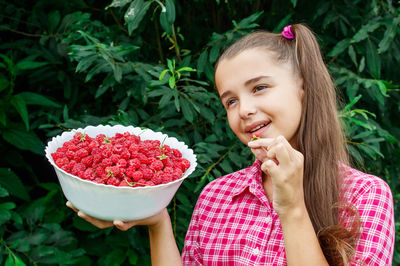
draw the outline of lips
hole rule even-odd
[[[250,125],[245,127],[245,132],[249,133],[253,133],[269,125],[270,122],[262,121],[258,121],[260,122],[256,122]]]

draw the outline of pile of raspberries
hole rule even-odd
[[[64,143],[63,146],[58,148],[56,152],[51,154],[56,165],[65,171],[82,179],[108,185],[133,187],[144,186],[151,186],[168,183],[182,177],[185,170],[190,167],[190,162],[186,159],[182,157],[182,153],[178,150],[162,144],[159,140],[141,140],[139,136],[133,135],[128,132],[122,133],[118,133],[113,137],[108,138],[103,134],[99,134],[93,138],[81,132],[77,132],[71,140]]]

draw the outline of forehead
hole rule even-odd
[[[279,62],[276,60],[277,56],[273,53],[262,48],[253,48],[245,50],[234,56],[229,58],[225,58],[220,61],[215,72],[215,82],[219,93],[221,93],[221,89],[232,86],[239,83],[242,84],[247,80],[257,76],[269,76],[273,78],[293,76],[293,66],[288,62]]]

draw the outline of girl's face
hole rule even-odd
[[[303,93],[302,84],[302,79],[295,74],[292,67],[289,63],[278,64],[271,54],[261,48],[247,49],[232,58],[222,60],[219,64],[215,74],[215,82],[222,102],[227,112],[228,121],[231,128],[236,135],[243,143],[247,144],[251,139],[253,134],[263,138],[273,138],[281,135],[285,137],[294,148],[296,148],[296,134],[300,123],[302,106],[301,102]]]

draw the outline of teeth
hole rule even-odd
[[[254,132],[263,127],[267,125],[268,124],[262,124],[258,126],[250,131],[250,132]]]

